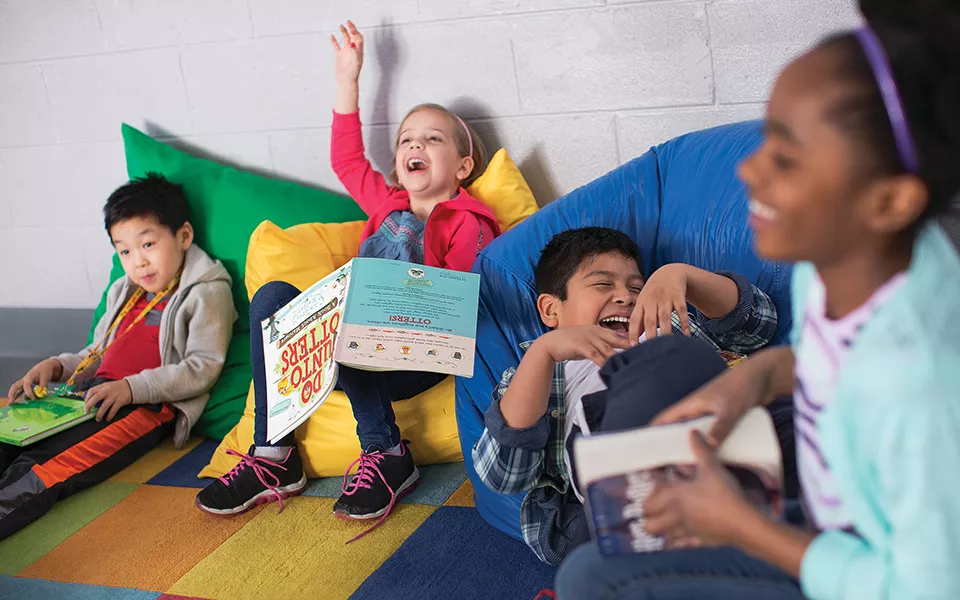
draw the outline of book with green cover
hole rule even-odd
[[[52,396],[48,396],[42,399],[13,403],[0,409],[0,442],[20,446],[25,446],[46,438],[90,419],[96,415],[96,411],[85,412],[83,400]]]

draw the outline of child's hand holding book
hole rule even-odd
[[[124,378],[120,380],[104,383],[91,388],[85,395],[85,408],[88,412],[96,408],[97,410],[96,420],[100,423],[105,417],[108,422],[113,419],[121,408],[132,403],[132,391],[129,384]]]
[[[644,504],[645,526],[648,533],[655,536],[663,536],[667,541],[667,548],[723,545],[731,543],[741,525],[756,508],[746,500],[742,487],[729,471],[718,460],[713,449],[699,431],[692,431],[690,438],[691,447],[696,458],[696,468],[692,477],[680,479],[658,486]]]
[[[15,402],[20,399],[37,399],[35,387],[46,388],[51,381],[57,381],[63,376],[63,367],[58,360],[51,358],[40,362],[32,368],[19,380],[14,383],[9,389],[6,402],[0,399],[0,406]]]

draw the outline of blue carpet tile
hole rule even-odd
[[[350,600],[382,600],[467,599],[532,600],[543,588],[552,588],[555,569],[540,562],[526,545],[494,529],[483,520],[475,509],[459,507],[439,507],[381,567],[370,576],[352,596]]]
[[[200,479],[196,476],[209,462],[220,442],[213,440],[204,440],[197,447],[152,478],[147,483],[152,485],[186,487],[191,488],[204,488],[210,483],[211,479]]]

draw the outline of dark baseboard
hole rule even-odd
[[[53,309],[0,307],[0,396],[5,396],[9,385],[20,377],[37,362],[52,355],[82,349],[85,345],[93,314],[91,309]]]

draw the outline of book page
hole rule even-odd
[[[349,298],[337,342],[336,359],[340,364],[366,370],[392,370],[425,371],[471,377],[473,373],[479,288],[479,275],[402,262],[371,258],[355,259]]]
[[[267,437],[271,443],[281,438],[305,421],[324,401],[335,386],[337,366],[334,357],[336,338],[341,327],[352,271],[351,262],[316,283],[272,316],[261,323],[267,383]]]

